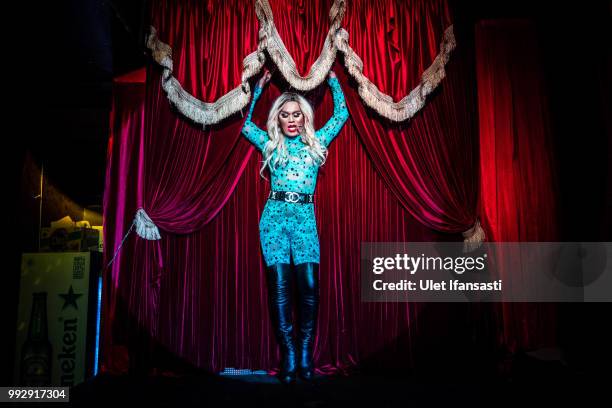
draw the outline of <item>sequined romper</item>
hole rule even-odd
[[[268,199],[264,207],[259,224],[260,237],[265,263],[269,266],[279,263],[290,264],[292,256],[295,265],[307,262],[320,263],[320,251],[318,234],[313,203],[294,203]],[[314,195],[319,167],[306,150],[308,146],[303,143],[300,136],[284,138],[289,156],[285,166],[280,166],[271,171],[271,191],[289,191]],[[323,146],[327,147],[338,134],[349,115],[341,88],[337,78],[327,78],[332,92],[334,104],[334,114],[324,126],[314,134]],[[252,114],[255,104],[262,92],[262,88],[256,87],[248,115],[242,130],[246,138],[262,152],[269,138],[267,133],[256,126],[251,120]],[[274,155],[279,153],[275,150]]]

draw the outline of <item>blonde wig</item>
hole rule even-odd
[[[282,131],[279,121],[279,115],[283,106],[286,102],[293,101],[297,102],[304,117],[304,128],[297,137],[301,138],[309,155],[318,166],[322,166],[326,160],[328,152],[326,147],[320,144],[319,140],[315,137],[314,122],[314,115],[313,110],[309,102],[302,95],[287,92],[282,94],[275,100],[269,113],[267,124],[267,128],[269,140],[264,149],[263,154],[263,164],[259,174],[264,178],[263,172],[267,166],[272,170],[286,165],[289,159],[287,147],[285,143],[285,136]],[[277,154],[273,155],[276,150]]]

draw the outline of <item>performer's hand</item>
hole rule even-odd
[[[263,88],[270,80],[272,75],[268,69],[265,69],[263,75],[258,82],[258,87]]]
[[[337,78],[336,75],[333,70],[330,70],[328,74],[329,77],[332,78]]]

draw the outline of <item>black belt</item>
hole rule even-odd
[[[275,191],[270,191],[269,199],[270,199],[292,203],[314,203],[314,194],[308,194],[295,192]]]

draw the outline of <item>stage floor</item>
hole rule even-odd
[[[317,378],[316,382],[311,384],[300,381],[293,385],[283,386],[274,377],[263,375],[225,376],[203,373],[181,376],[114,376],[103,374],[75,387],[71,393],[71,406],[98,406],[111,407],[116,403],[174,407],[197,406],[204,407],[245,406],[286,407],[290,406],[311,407],[363,406],[380,407],[397,407],[516,406],[527,404],[541,403],[547,406],[557,403],[564,405],[595,406],[595,400],[606,401],[609,375],[597,375],[593,372],[577,371],[554,363],[525,361],[504,376],[477,376],[467,368],[464,376],[460,372],[449,375],[400,376],[358,374],[340,377],[326,376]]]

